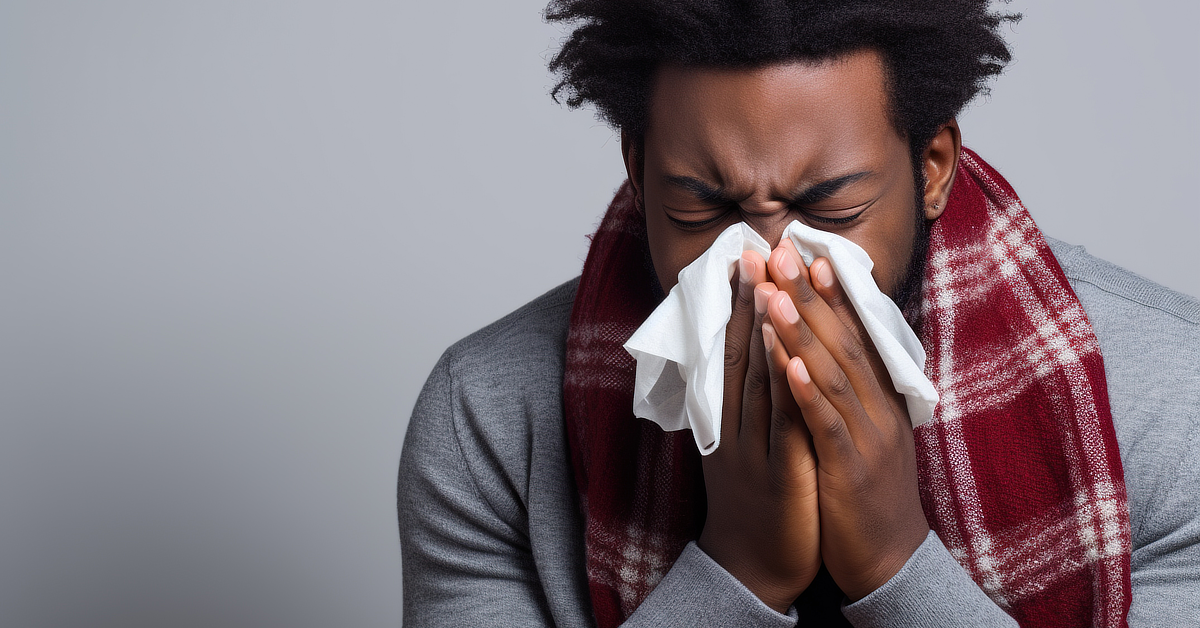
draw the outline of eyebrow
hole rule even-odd
[[[813,204],[831,197],[848,185],[874,175],[871,171],[861,171],[819,182],[811,186],[794,196],[791,200],[791,204],[801,206]]]
[[[664,177],[667,183],[683,189],[692,194],[700,201],[721,204],[733,203],[732,199],[723,186],[713,186],[699,179],[685,176],[668,175]]]
[[[795,194],[790,200],[789,204],[801,206],[815,203],[833,196],[843,188],[853,183],[875,175],[872,171],[860,171],[819,182]],[[724,186],[715,186],[694,177],[671,175],[663,177],[667,183],[683,189],[695,196],[699,201],[720,204],[727,204],[735,202]]]

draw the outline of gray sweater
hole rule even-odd
[[[398,504],[404,579],[404,616],[409,625],[593,626],[584,563],[582,524],[570,468],[561,398],[565,340],[576,284],[572,280],[449,348],[438,363],[418,399],[404,444],[399,473]],[[1131,626],[1200,626],[1200,301],[1175,293],[1063,243],[1049,242],[1081,301],[1101,346],[1128,494],[1133,541]],[[902,570],[880,589],[841,610],[854,626],[1002,626],[1016,623],[985,596],[932,532]],[[796,612],[783,616],[765,605],[693,544],[689,544],[662,581],[625,625],[797,626]]]

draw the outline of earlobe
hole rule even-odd
[[[635,194],[635,202],[639,204],[639,208],[644,210],[641,206],[643,195],[641,154],[640,156],[638,143],[627,131],[621,131],[621,145],[622,155],[628,178]]]
[[[955,119],[951,119],[937,133],[926,149],[922,159],[926,183],[923,199],[925,218],[931,221],[939,217],[945,209],[957,171],[958,158],[961,151],[961,140],[959,128]]]

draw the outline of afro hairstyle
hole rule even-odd
[[[656,69],[667,62],[687,67],[750,68],[794,60],[823,61],[861,50],[876,50],[885,62],[892,123],[908,141],[915,164],[938,130],[984,89],[987,79],[1000,73],[1012,54],[999,32],[1002,23],[1019,20],[1020,15],[991,12],[988,0],[552,0],[544,14],[549,22],[571,25],[571,32],[548,66],[559,78],[551,94],[558,102],[562,95],[570,108],[591,104],[602,120],[642,142]]]

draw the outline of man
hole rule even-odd
[[[1200,305],[1040,235],[1005,181],[963,146],[954,117],[1009,57],[986,2],[631,2],[564,0],[551,3],[548,17],[577,25],[553,63],[572,106],[591,103],[622,132],[622,153],[629,175],[593,241],[583,275],[451,348],[435,369],[414,411],[401,464],[399,507],[405,570],[405,617],[419,625],[462,621],[507,625],[981,625],[1141,625],[1187,624],[1200,615],[1200,514],[1186,487],[1200,479],[1194,424],[1200,386]],[[748,252],[736,266],[726,340],[721,447],[702,460],[686,434],[668,433],[631,415],[633,362],[620,346],[718,234],[742,221],[773,246],[768,259]],[[870,254],[876,284],[901,307],[931,356],[927,371],[942,396],[934,421],[915,430],[829,260],[805,262],[781,232],[794,220],[844,236]]]

